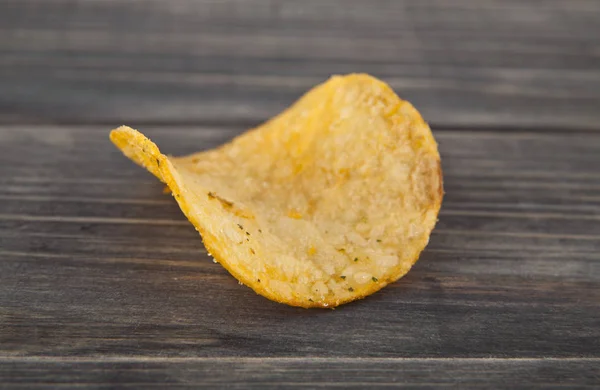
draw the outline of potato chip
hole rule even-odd
[[[430,129],[410,103],[402,100],[383,82],[363,73],[335,77],[312,89],[287,110],[260,126],[241,135],[219,148],[183,157],[171,157],[162,154],[154,143],[137,131],[124,126],[111,131],[111,139],[130,159],[143,166],[167,185],[186,216],[200,233],[209,252],[238,280],[271,300],[301,307],[332,307],[367,296],[406,274],[427,244],[441,205],[443,192],[439,153]]]

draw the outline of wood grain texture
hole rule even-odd
[[[598,383],[597,361],[600,349],[600,255],[600,206],[599,189],[600,136],[592,133],[578,135],[444,131],[436,134],[442,155],[447,195],[438,227],[420,261],[406,277],[373,296],[331,311],[297,309],[271,302],[238,284],[220,265],[211,263],[198,235],[157,181],[127,160],[107,140],[107,127],[3,126],[0,135],[0,359],[14,359],[0,365],[11,379],[34,382],[45,372],[65,368],[80,373],[82,383],[102,375],[95,371],[110,366],[112,375],[133,366],[138,379],[147,371],[175,379],[180,371],[192,370],[189,379],[194,384],[208,368],[224,373],[233,368],[216,359],[235,357],[262,358],[332,358],[326,365],[315,365],[315,383],[327,384],[325,378],[344,379],[349,358],[459,358],[455,361],[413,362],[367,363],[365,370],[384,370],[376,377],[387,383],[393,370],[417,370],[423,383],[434,385],[462,370],[464,382],[477,384],[487,371],[519,382],[528,372],[541,388],[564,377],[579,385]],[[235,127],[141,128],[166,151],[176,155],[215,146],[243,130]],[[313,363],[292,361],[276,374],[268,363],[256,370],[257,379],[266,381]],[[167,361],[152,367],[135,359],[206,357],[207,363]],[[126,359],[121,363],[61,363],[60,359],[92,357]],[[498,365],[486,361],[464,362],[463,358],[535,359],[521,366],[520,360]],[[240,363],[242,372],[261,362]],[[550,356],[557,362],[543,361]]]
[[[133,360],[111,359],[35,359],[0,359],[0,378],[4,379],[0,387],[44,389],[53,389],[66,387],[121,388],[214,388],[225,384],[234,389],[327,388],[362,389],[367,388],[433,388],[437,387],[476,388],[489,388],[491,383],[500,384],[511,389],[546,388],[595,389],[600,377],[600,359],[521,359],[517,360],[489,359],[335,359],[309,358],[287,359],[283,358],[265,359],[240,358],[212,359],[141,359]]]
[[[476,128],[493,127],[599,129],[600,117],[600,2],[590,0],[482,1],[338,0],[297,2],[289,0],[265,1],[154,0],[130,2],[113,0],[10,0],[0,3],[0,122],[14,122],[159,123],[256,123],[280,111],[311,86],[336,73],[369,72],[389,82],[401,96],[413,102],[433,125]]]

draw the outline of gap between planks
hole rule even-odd
[[[293,357],[163,357],[141,356],[96,356],[76,357],[54,356],[22,356],[0,355],[0,362],[65,362],[82,363],[89,362],[93,363],[100,362],[220,362],[228,363],[245,362],[283,362],[338,363],[354,363],[358,362],[375,363],[416,362],[470,362],[474,363],[501,362],[596,362],[600,363],[600,357],[541,357],[537,358],[509,357],[493,357],[471,358],[449,357],[424,357],[416,358],[400,357],[380,358],[358,357],[319,357],[315,356]]]
[[[527,138],[550,137],[558,135],[570,135],[575,134],[597,136],[600,132],[600,127],[576,126],[571,127],[543,125],[533,125],[527,124],[498,126],[500,125],[478,124],[452,125],[434,122],[427,122],[434,133],[441,132],[445,137],[453,133],[474,133],[478,136],[486,136],[490,138],[503,138],[508,134],[512,137]],[[136,119],[127,120],[129,126],[139,130],[145,127],[157,133],[185,133],[198,128],[208,128],[221,131],[225,130],[235,135],[242,132],[257,127],[272,118],[265,118],[261,120],[247,120],[241,119],[225,120],[154,120],[148,121]],[[111,130],[126,124],[113,120],[104,121],[96,119],[87,121],[83,120],[51,119],[44,118],[39,121],[0,121],[0,131],[24,127],[46,128],[50,130],[64,126],[69,126],[69,131],[88,132],[91,127],[95,128],[100,127],[106,128],[107,139]]]
[[[122,224],[137,225],[178,226],[192,226],[187,220],[175,220],[120,218],[104,217],[80,217],[46,216],[21,215],[9,214],[0,214],[0,220],[31,222],[53,222],[76,223]],[[600,235],[559,234],[547,233],[521,232],[486,232],[474,230],[435,229],[433,233],[455,235],[488,236],[503,236],[521,238],[552,238],[563,239],[596,240],[600,240]]]
[[[171,205],[176,202],[171,199],[139,199],[135,198],[127,199],[122,198],[77,196],[79,197],[54,195],[8,195],[0,194],[0,200],[11,200],[23,202],[55,202],[78,203],[87,203],[137,205]],[[457,213],[466,213],[479,212],[479,210],[453,210],[453,208],[468,207],[486,207],[494,209],[508,208],[511,207],[519,209],[519,215],[527,214],[526,208],[545,209],[570,212],[575,211],[600,211],[600,205],[555,205],[524,203],[517,204],[494,202],[496,203],[444,201],[444,210],[449,209],[444,212],[450,215],[461,215]],[[590,215],[592,216],[582,216],[586,219],[600,219],[600,216]],[[485,213],[497,211],[480,211]],[[566,214],[556,214],[559,215],[568,215]]]
[[[50,216],[33,215],[21,214],[0,214],[0,220],[28,221],[37,222],[54,222],[97,223],[135,224],[158,225],[187,225],[187,221],[179,220],[153,219],[131,218],[101,217]],[[545,213],[491,211],[467,210],[452,210],[444,209],[440,211],[440,217],[449,216],[488,217],[493,218],[522,219],[548,219],[571,220],[583,220],[600,221],[600,215],[577,215],[561,213]]]

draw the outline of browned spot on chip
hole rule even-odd
[[[235,215],[247,219],[252,219],[254,218],[253,214],[245,210],[235,207],[234,203],[223,198],[212,192],[208,192],[207,195],[209,199],[215,199],[220,202],[223,208],[230,211]]]
[[[223,198],[219,196],[212,192],[208,192],[208,197],[211,199],[216,199],[221,203],[224,208],[229,209],[233,208],[234,204],[234,203]]]

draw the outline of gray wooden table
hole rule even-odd
[[[341,1],[221,1],[7,0],[0,2],[0,388],[229,387],[235,388],[324,387],[352,388],[452,386],[458,388],[599,388],[600,380],[600,1],[481,1]],[[208,258],[200,238],[159,183],[124,158],[108,141],[108,130],[124,122],[145,132],[173,155],[214,147],[280,111],[307,89],[334,73],[369,72],[389,82],[400,95],[414,103],[431,125],[442,151],[446,196],[439,223],[421,259],[405,278],[367,299],[331,311],[298,309],[270,302],[244,287]]]

